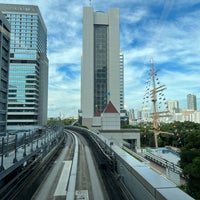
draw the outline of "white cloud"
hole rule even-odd
[[[173,1],[159,1],[155,0],[149,1],[131,1],[127,0],[119,1],[109,0],[111,1],[92,1],[95,10],[102,10],[107,12],[110,7],[120,7],[121,48],[124,54],[125,62],[125,103],[128,108],[136,108],[140,109],[142,107],[141,103],[145,92],[145,83],[150,67],[150,58],[154,59],[156,69],[160,69],[159,75],[161,83],[167,85],[166,98],[173,100],[186,100],[186,94],[191,93],[198,95],[200,67],[200,58],[199,54],[200,50],[200,23],[199,25],[200,12],[192,6],[197,2],[195,0],[191,1],[184,0],[180,2]],[[42,0],[35,0],[34,3],[39,6],[48,31],[48,46],[49,70],[49,116],[58,116],[61,112],[65,116],[76,116],[77,111],[80,107],[80,69],[82,45],[82,6],[89,6],[89,0],[81,1],[76,0],[70,1],[59,0],[59,1],[50,0],[46,1]],[[30,0],[0,0],[3,3],[33,4]]]

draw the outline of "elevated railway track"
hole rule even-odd
[[[37,144],[37,138],[33,144],[31,152],[31,144],[27,144],[18,146],[18,152],[22,150],[22,160],[18,154],[17,161],[9,168],[4,167],[0,174],[0,185],[1,183],[0,195],[1,199],[29,199],[36,200],[45,199],[49,200],[54,199],[58,200],[63,199],[67,200],[84,198],[85,199],[103,199],[128,200],[159,199],[157,200],[172,199],[175,195],[177,200],[189,200],[193,198],[183,192],[172,183],[161,176],[152,170],[146,165],[133,157],[111,141],[100,135],[86,129],[72,126],[68,126],[57,132],[56,138],[52,135],[40,137]],[[26,147],[26,155],[23,153]],[[11,150],[8,155],[11,156]],[[6,166],[4,162],[3,166]]]

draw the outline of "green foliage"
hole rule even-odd
[[[185,122],[177,122],[160,125],[160,130],[164,132],[173,133],[173,135],[162,134],[162,132],[158,137],[158,142],[159,146],[165,146],[167,145],[177,147],[181,149],[180,158],[181,156],[180,162],[180,166],[183,170],[183,174],[184,174],[186,178],[187,184],[183,189],[194,198],[200,200],[200,144],[200,124],[192,122],[187,121]],[[140,126],[141,134],[141,146],[154,146],[154,137],[151,126]]]
[[[57,118],[52,118],[48,119],[48,124],[55,124],[59,122],[63,123],[65,125],[70,125],[75,121],[77,120],[73,118],[69,118],[61,119],[59,117]]]
[[[183,170],[183,174],[187,177],[187,186],[186,188],[188,193],[196,199],[200,199],[200,183],[199,185],[200,179],[200,130],[194,130],[191,132],[189,132],[185,134],[185,138],[184,141],[185,145],[184,146],[181,150],[181,152],[180,157],[181,155],[180,165]]]

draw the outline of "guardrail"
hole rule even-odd
[[[167,160],[153,154],[149,152],[145,152],[145,157],[153,161],[166,168],[168,168],[174,172],[179,174],[182,175],[182,169],[180,167],[173,163]]]
[[[29,134],[25,133],[20,136],[16,134],[11,140],[8,140],[7,137],[2,137],[1,140],[0,162],[0,179],[2,179],[3,178],[13,170],[20,166],[25,166],[29,160],[40,154],[44,156],[45,155],[58,143],[58,139],[62,136],[64,128],[63,124],[58,126],[48,127],[49,128],[40,135],[35,135],[33,132]]]

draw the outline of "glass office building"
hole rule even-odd
[[[45,125],[47,122],[47,109],[48,87],[48,68],[47,47],[47,31],[39,9],[37,6],[28,5],[0,4],[0,9],[9,21],[11,25],[10,61],[9,85],[8,100],[8,114],[7,125]]]
[[[7,103],[8,85],[9,65],[9,58],[10,38],[10,25],[8,21],[6,19],[4,15],[0,12],[0,136],[2,136],[6,135],[7,119]]]

